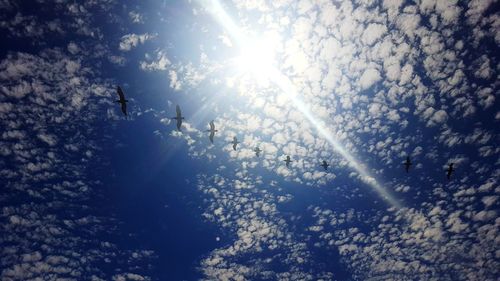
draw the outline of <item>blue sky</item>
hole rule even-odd
[[[111,1],[22,1],[0,0],[0,25],[2,40],[0,51],[0,203],[0,277],[5,280],[247,280],[497,280],[500,274],[499,219],[499,67],[500,19],[496,0],[450,1],[417,0],[351,1]],[[117,103],[116,85],[121,85],[128,100],[128,117],[123,116]],[[178,104],[185,119],[180,133],[172,120]],[[206,130],[213,119],[218,130],[211,145]],[[414,163],[406,174],[403,163],[408,155]],[[447,164],[454,163],[455,173],[446,180]],[[240,141],[236,151],[230,146],[234,136]],[[293,161],[288,169],[283,161],[288,154]],[[330,165],[326,172],[319,164],[325,159]],[[257,146],[263,151],[257,158],[252,150]]]

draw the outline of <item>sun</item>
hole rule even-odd
[[[271,39],[265,36],[259,38],[245,39],[241,44],[239,55],[236,57],[235,62],[236,67],[240,73],[247,75],[248,74],[252,76],[259,82],[263,82],[267,81],[271,78],[273,70],[276,68],[276,45]]]

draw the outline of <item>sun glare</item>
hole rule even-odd
[[[270,78],[270,74],[273,68],[275,68],[275,47],[272,42],[272,41],[265,37],[261,37],[263,38],[246,40],[241,44],[239,56],[235,59],[236,69],[244,74],[249,74],[255,77],[259,81],[264,81]]]

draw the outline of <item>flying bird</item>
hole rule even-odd
[[[447,179],[450,180],[452,174],[455,170],[453,168],[454,163],[450,163],[448,168],[447,171]]]
[[[254,151],[257,157],[259,157],[261,151],[262,153],[262,150],[257,146],[258,147],[255,147]]]
[[[329,164],[324,160],[323,160],[321,165],[324,169],[326,171],[329,166]]]
[[[182,119],[183,121],[184,117],[182,117],[181,110],[179,105],[177,105],[176,108],[176,117],[171,118],[177,120],[177,128],[180,132],[181,131]]]
[[[233,139],[232,144],[233,146],[233,150],[236,150],[237,144],[239,143],[236,136],[234,136]]]
[[[293,162],[290,157],[291,156],[287,155],[285,160],[282,160],[286,163],[286,167],[289,167],[289,165],[292,161]]]
[[[120,99],[115,102],[122,104],[121,105],[121,110],[123,113],[123,114],[127,116],[127,107],[126,102],[127,104],[128,100],[126,100],[123,92],[120,86],[117,86],[117,94],[118,94]]]
[[[408,174],[409,170],[409,169],[412,164],[410,160],[410,157],[408,156],[407,155],[406,162],[404,162],[405,169]]]
[[[215,134],[218,130],[215,129],[215,125],[213,120],[208,124],[210,125],[210,129],[206,131],[209,132],[210,132],[209,138],[211,142],[212,143],[213,143],[213,139]]]

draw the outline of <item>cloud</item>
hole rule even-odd
[[[278,277],[283,279],[302,280],[312,280],[324,276],[332,277],[333,273],[323,272],[312,273],[305,269],[315,265],[310,262],[310,254],[307,250],[304,243],[294,240],[294,236],[290,231],[288,226],[278,213],[276,204],[285,202],[271,193],[260,183],[258,178],[225,178],[218,175],[211,176],[199,175],[198,188],[206,195],[209,201],[207,209],[204,214],[205,218],[218,224],[224,228],[231,229],[235,234],[235,239],[227,244],[212,251],[201,262],[201,268],[206,278],[219,280],[232,279],[257,279]],[[232,187],[238,182],[250,183],[251,187],[247,188],[248,192],[241,192]],[[278,267],[269,267],[270,262],[283,266],[287,270],[282,270]],[[262,257],[255,256],[257,254]]]
[[[147,33],[141,34],[135,34],[131,33],[133,34],[129,34],[122,36],[119,45],[119,49],[122,51],[129,51],[133,48],[134,48],[140,44],[144,44],[147,41],[155,38],[157,35]]]
[[[110,55],[108,58],[109,61],[114,64],[120,65],[124,65],[126,61],[125,57],[122,56]]]
[[[3,181],[2,208],[0,215],[1,249],[0,280],[24,280],[45,278],[62,279],[60,278],[99,280],[99,276],[106,276],[103,264],[132,271],[140,263],[153,256],[143,249],[135,249],[142,255],[136,260],[128,261],[129,250],[120,249],[116,244],[102,240],[102,236],[112,239],[113,231],[107,228],[117,222],[113,215],[101,215],[90,202],[96,202],[95,194],[102,190],[102,184],[93,180],[86,171],[90,161],[93,168],[105,169],[99,150],[102,144],[93,137],[97,117],[110,105],[103,97],[113,86],[97,77],[86,57],[87,50],[70,45],[66,48],[46,48],[37,53],[11,52],[0,61],[0,84],[5,85],[2,89],[8,101],[0,102],[0,126],[5,129],[0,136],[2,163],[8,162],[0,170]],[[131,273],[126,277],[144,281],[150,278],[137,279],[138,274]],[[73,211],[84,209],[84,213]]]
[[[156,55],[156,60],[148,60],[152,62],[141,61],[140,64],[140,68],[143,70],[149,71],[162,70],[166,70],[168,65],[172,64],[171,63],[167,56],[165,52],[161,51],[158,51]]]
[[[367,68],[363,73],[359,79],[359,83],[362,89],[364,90],[369,88],[377,82],[381,80],[381,78],[380,74],[378,70],[373,68]]]
[[[438,124],[441,123],[445,122],[448,118],[448,114],[443,110],[436,110],[432,115],[432,116],[427,124],[430,125]]]
[[[46,134],[46,133],[41,132],[38,134],[38,138],[50,146],[53,146],[57,144],[57,140],[55,136],[50,134]]]
[[[387,33],[387,27],[381,24],[374,23],[370,23],[366,28],[363,33],[361,37],[362,42],[367,45],[371,45],[377,41],[379,39],[386,33]]]
[[[253,30],[253,18],[259,17],[259,26],[277,35],[279,48],[275,50],[277,67],[290,81],[293,89],[288,93],[300,99],[324,128],[351,153],[363,159],[367,168],[412,206],[401,210],[387,209],[377,204],[368,212],[359,209],[358,202],[372,202],[375,196],[361,181],[373,182],[375,178],[358,175],[319,133],[317,128],[292,103],[290,97],[272,83],[257,84],[251,75],[237,71],[230,57],[220,56],[218,51],[237,44],[237,40],[214,26],[200,25],[195,16],[189,30],[195,34],[226,34],[218,40],[207,42],[200,36],[193,39],[198,51],[172,62],[166,51],[144,45],[145,58],[139,62],[140,68],[149,72],[163,71],[170,87],[202,105],[189,119],[183,132],[171,131],[171,136],[186,142],[193,160],[202,159],[221,174],[211,176],[199,175],[199,190],[204,196],[203,216],[233,236],[200,259],[201,271],[206,279],[242,279],[331,280],[336,276],[320,265],[323,257],[314,255],[317,248],[338,251],[356,279],[382,278],[400,280],[412,275],[419,279],[446,278],[449,272],[474,281],[496,278],[498,265],[494,248],[496,221],[496,165],[479,157],[498,158],[492,123],[479,124],[476,114],[481,107],[487,115],[495,103],[495,85],[481,82],[495,77],[497,59],[484,47],[484,55],[467,49],[485,38],[497,40],[495,15],[487,13],[491,1],[472,1],[465,6],[455,1],[421,1],[417,3],[384,0],[381,6],[371,1],[335,3],[304,1],[292,7],[277,3],[236,2],[234,7],[243,30]],[[89,216],[60,220],[61,207],[46,207],[59,201],[80,206],[97,187],[86,179],[85,161],[99,162],[99,142],[91,136],[93,120],[103,111],[112,119],[115,113],[102,98],[113,85],[94,69],[89,58],[103,58],[122,66],[126,58],[106,50],[114,48],[105,42],[79,40],[60,49],[51,49],[37,54],[9,53],[0,63],[1,90],[6,98],[0,104],[3,125],[1,153],[11,166],[1,170],[1,177],[7,179],[10,193],[37,199],[25,204],[10,203],[1,212],[4,244],[12,245],[2,251],[2,278],[25,279],[51,274],[76,278],[147,279],[128,258],[131,253],[110,242],[100,241],[107,222],[115,223],[112,217]],[[72,22],[53,21],[45,25],[36,16],[16,15],[1,25],[13,37],[41,38],[50,31],[83,35],[87,38],[104,38],[90,10],[97,9],[110,13],[114,22],[118,17],[96,1],[62,6]],[[281,204],[299,202],[285,186],[289,180],[304,184],[310,194],[318,195],[322,207],[312,206],[305,212],[280,213]],[[157,36],[149,33],[140,34],[130,33],[121,38],[119,50],[128,51]],[[403,156],[411,152],[420,176],[403,178],[397,174]],[[444,186],[441,166],[448,161],[459,163],[455,177]],[[215,117],[219,129],[214,146],[208,143],[205,125]],[[238,151],[233,152],[227,141],[236,135],[242,142]],[[154,117],[169,126],[171,115],[157,110]],[[143,23],[143,15],[133,11],[127,15],[133,23]],[[288,169],[282,161],[285,154],[291,154],[294,161]],[[318,163],[323,159],[331,164],[331,170],[324,172]],[[112,277],[104,274],[103,264],[116,269]],[[331,211],[323,203],[330,199],[339,201]],[[261,158],[254,156],[252,150],[257,145],[263,150]],[[100,229],[83,237],[77,234],[84,229]],[[97,275],[86,276],[80,268],[92,268]],[[473,31],[466,31],[461,24],[463,15]],[[461,155],[452,155],[448,147],[463,151]],[[472,173],[460,173],[466,162]],[[45,205],[36,200],[57,198]],[[67,124],[78,124],[78,135]],[[42,251],[31,245],[48,245]],[[306,223],[309,214],[318,220]],[[74,180],[63,180],[63,176],[71,176]]]
[[[134,11],[130,11],[129,14],[129,18],[133,21],[131,22],[136,23],[140,24],[144,23],[144,16],[138,12]]]
[[[410,275],[423,280],[441,276],[441,268],[455,270],[453,263],[462,269],[460,276],[486,280],[496,264],[490,263],[487,270],[466,270],[472,264],[455,262],[468,255],[467,248],[483,249],[487,243],[462,240],[461,233],[479,234],[481,226],[491,230],[490,219],[494,213],[460,209],[473,201],[480,205],[493,204],[490,199],[479,201],[467,186],[476,183],[472,176],[456,173],[465,186],[454,183],[443,186],[444,173],[440,167],[449,161],[476,163],[472,170],[491,174],[494,169],[491,163],[485,163],[478,156],[496,156],[491,139],[478,122],[463,130],[456,128],[456,122],[475,122],[476,107],[490,108],[495,102],[491,90],[475,84],[476,79],[492,77],[493,55],[466,52],[467,45],[477,40],[473,35],[456,36],[465,32],[460,24],[464,6],[452,2],[420,1],[417,5],[400,1],[383,1],[383,10],[368,0],[355,6],[347,0],[338,5],[305,1],[296,8],[274,11],[263,5],[252,6],[252,11],[261,15],[259,24],[281,35],[283,49],[277,50],[277,68],[292,82],[291,91],[326,129],[353,154],[363,155],[369,169],[375,171],[380,178],[393,178],[387,185],[405,198],[414,195],[416,206],[395,212],[382,210],[375,215],[358,210],[328,210],[330,215],[318,215],[318,222],[305,228],[317,234],[321,242],[308,240],[339,251],[357,279],[378,278],[400,280]],[[203,100],[203,111],[217,116],[218,124],[224,124],[216,138],[228,141],[234,134],[249,140],[241,143],[241,151],[233,152],[224,141],[209,148],[193,140],[190,153],[195,158],[223,159],[225,172],[234,164],[236,173],[254,173],[256,168],[263,169],[278,181],[293,181],[320,188],[322,194],[325,186],[336,186],[339,178],[375,180],[352,172],[306,117],[301,114],[280,87],[270,83],[259,85],[251,76],[235,72],[230,62],[204,52],[207,57],[204,63],[178,62],[170,86],[177,89],[188,83],[199,91],[190,95]],[[256,239],[242,225],[235,230],[239,238],[204,259],[205,275],[213,279],[231,276],[245,278],[254,277],[254,265],[234,261],[235,249],[241,250]],[[406,180],[394,175],[407,153],[416,158],[415,167],[425,180]],[[223,225],[235,225],[238,221],[222,202],[208,208],[214,212],[206,215]],[[244,30],[252,30],[251,17],[246,5],[237,6],[238,22]],[[317,169],[317,160],[325,158],[340,170],[339,175]],[[451,157],[446,147],[465,149],[464,145],[474,145],[473,153]],[[354,188],[334,194],[349,200],[367,196],[359,190],[348,193]],[[259,144],[265,151],[261,159],[250,158],[249,149]],[[285,154],[292,154],[294,161],[291,168],[285,168],[281,160]],[[254,187],[234,180],[234,189],[251,191]],[[494,38],[494,34],[481,26],[477,33]],[[189,73],[202,73],[197,80],[177,69],[189,69]],[[192,138],[206,138],[201,125]],[[442,245],[458,250],[448,255],[441,252]],[[200,40],[201,49],[213,46]],[[466,66],[471,61],[475,61],[477,68]],[[224,204],[242,205],[227,199]],[[222,48],[227,38],[215,45]],[[376,222],[372,228],[366,221]],[[492,190],[487,184],[483,189]]]

